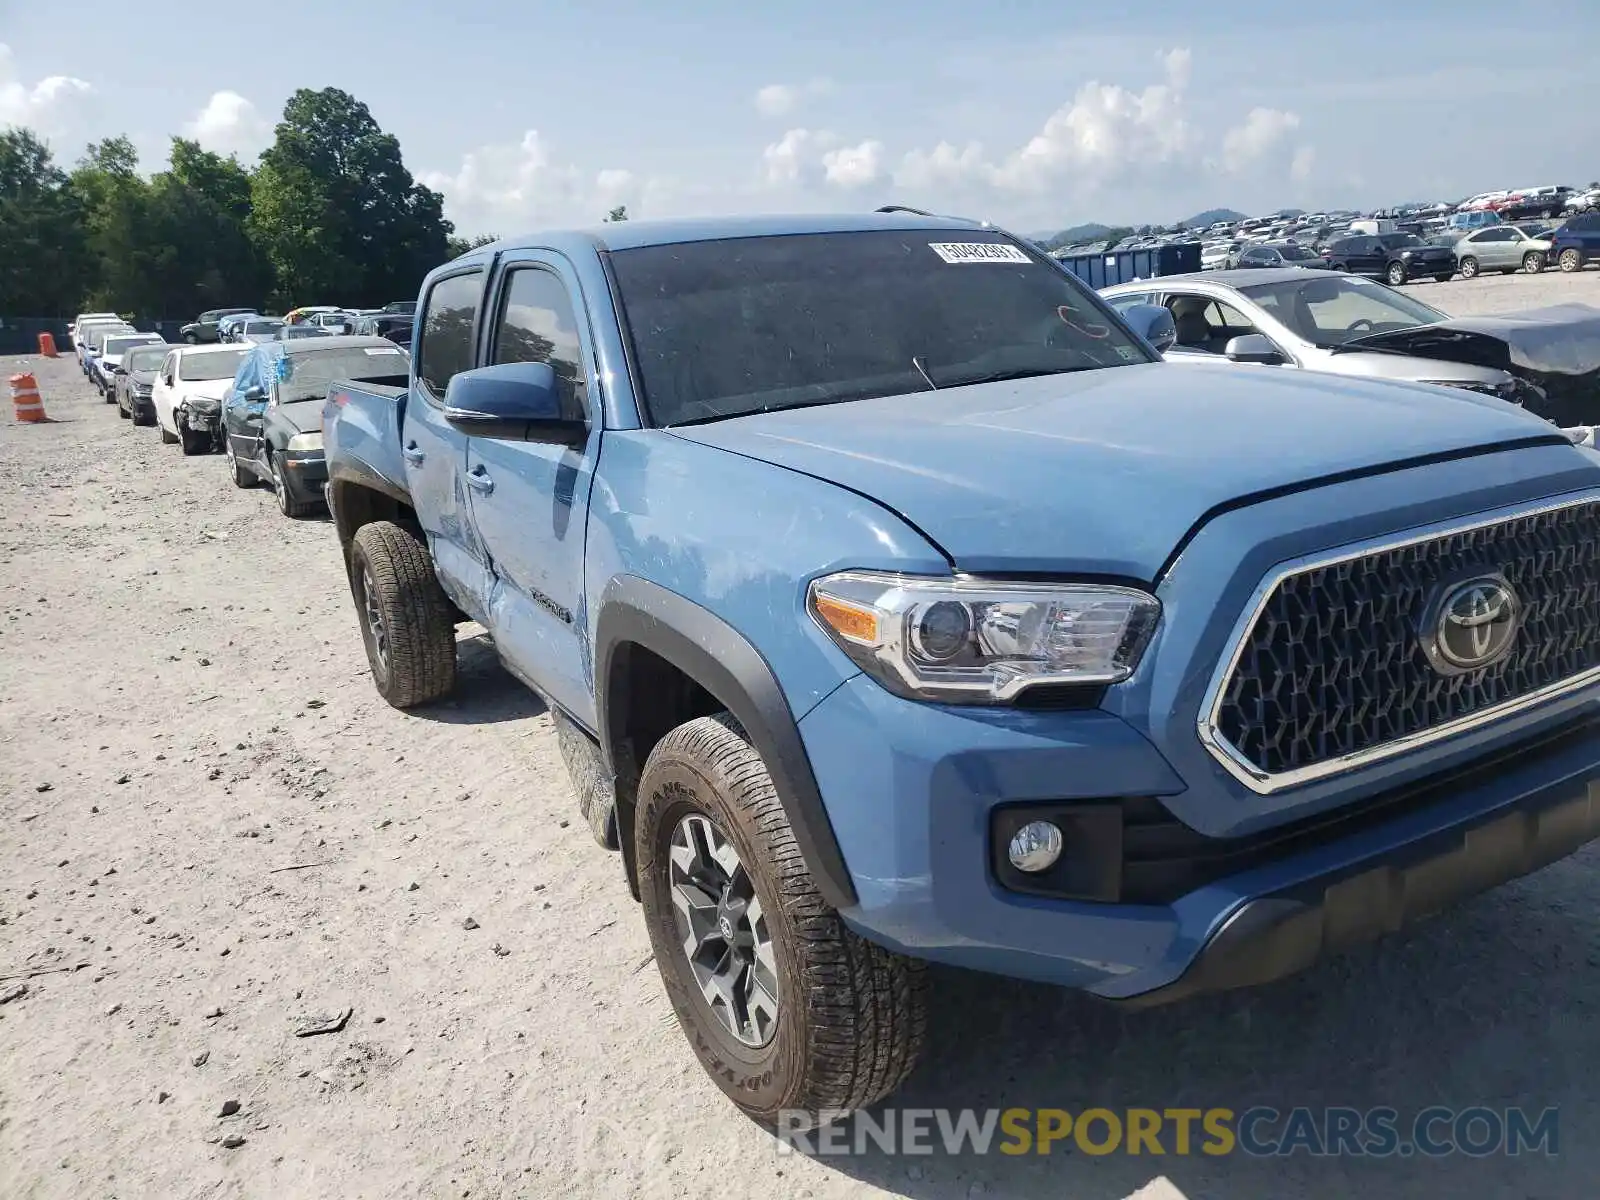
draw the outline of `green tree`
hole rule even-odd
[[[88,264],[81,207],[65,173],[54,162],[49,147],[32,132],[21,128],[0,129],[0,313],[35,316],[54,316],[79,311],[88,290]]]
[[[122,312],[149,313],[149,282],[144,271],[143,256],[149,245],[147,230],[148,182],[138,174],[138,155],[129,138],[119,136],[90,144],[71,176],[71,186],[79,199],[83,215],[84,232],[92,273],[88,301],[93,307]]]
[[[153,245],[160,248],[159,261],[151,265],[160,279],[162,314],[187,317],[206,308],[263,303],[273,287],[271,265],[252,241],[247,226],[251,205],[251,179],[237,159],[205,151],[194,141],[173,138],[169,169],[153,178],[150,201]]]
[[[479,235],[470,238],[452,234],[447,240],[446,259],[454,259],[473,250],[492,243],[498,240],[498,235],[492,234]]]
[[[627,221],[629,218],[626,205],[620,205],[610,210],[608,214],[604,219],[606,223],[615,222]]]
[[[323,303],[367,304],[415,294],[425,272],[446,259],[452,225],[443,216],[441,195],[417,183],[404,165],[398,140],[381,129],[365,104],[338,88],[296,90],[287,103],[272,146],[265,151],[252,180],[251,232],[277,274],[278,299],[285,304]]]

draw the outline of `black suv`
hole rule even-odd
[[[1396,232],[1374,235],[1354,234],[1331,241],[1322,254],[1333,269],[1382,279],[1393,286],[1399,286],[1414,278],[1430,276],[1439,282],[1448,281],[1456,271],[1455,254],[1450,247],[1427,243],[1413,234]]]

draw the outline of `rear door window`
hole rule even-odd
[[[483,273],[475,270],[441,279],[434,284],[428,295],[421,323],[420,343],[417,349],[417,374],[434,400],[442,399],[452,378],[457,374],[472,367],[474,359],[474,336],[483,290]]]

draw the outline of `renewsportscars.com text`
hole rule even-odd
[[[1087,1108],[1076,1112],[1057,1108],[959,1109],[888,1109],[850,1114],[818,1127],[805,1112],[781,1112],[776,1126],[778,1151],[824,1157],[870,1154],[1045,1155],[1054,1153],[1213,1156],[1409,1157],[1559,1154],[1558,1109],[1429,1107],[1405,1118],[1394,1108],[1297,1107],[1286,1110],[1259,1106],[1238,1111],[1228,1108]]]

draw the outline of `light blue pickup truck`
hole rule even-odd
[[[1116,313],[1044,254],[987,224],[900,214],[621,224],[494,243],[436,269],[419,296],[410,387],[334,386],[323,414],[331,504],[377,689],[398,708],[436,701],[454,687],[457,625],[481,622],[506,666],[549,704],[582,808],[601,843],[619,849],[681,1027],[715,1083],[750,1114],[850,1109],[882,1098],[908,1075],[925,1041],[925,961],[1057,983],[1135,1006],[1266,982],[1565,856],[1600,833],[1600,457],[1538,418],[1486,395],[1309,373],[1197,372],[1161,362],[1153,344],[1172,334],[1165,310]]]

